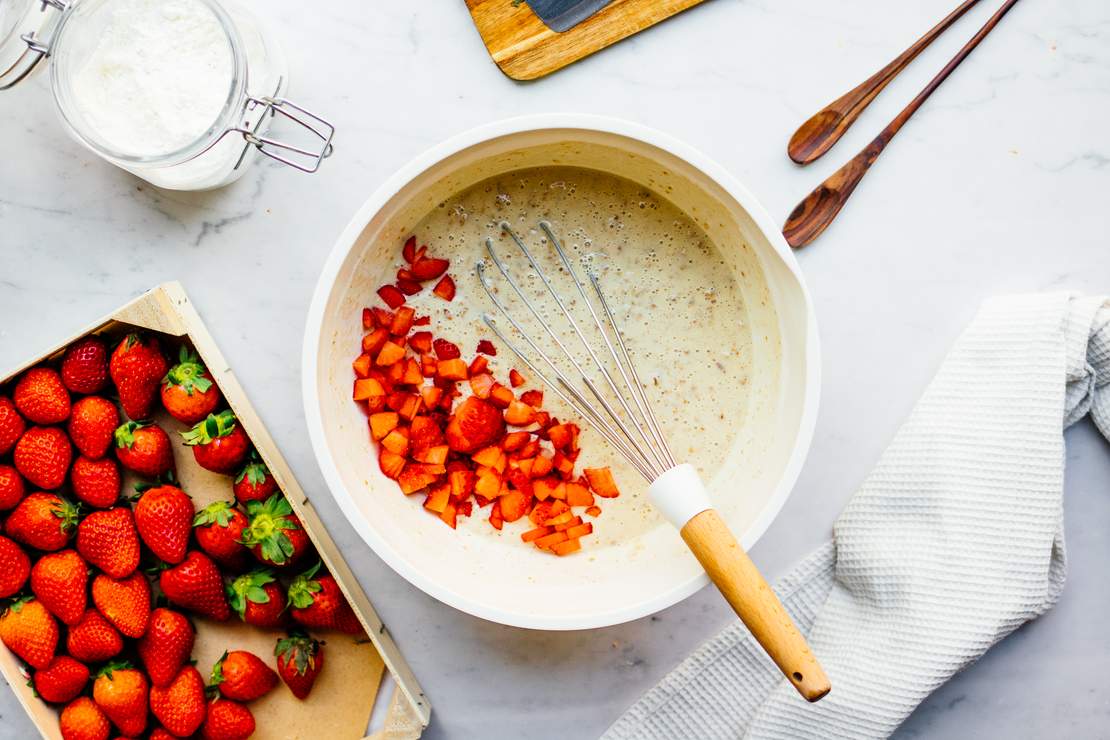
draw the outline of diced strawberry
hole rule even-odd
[[[470,396],[460,404],[450,419],[446,431],[448,445],[454,450],[467,453],[488,445],[501,437],[504,431],[504,421],[497,409],[487,402]]]
[[[389,451],[402,456],[407,454],[410,442],[407,428],[403,427],[397,427],[388,433],[381,441],[382,447]]]
[[[581,537],[591,534],[593,530],[593,526],[591,522],[579,523],[564,530],[570,540],[576,540]]]
[[[550,426],[551,426],[552,418],[548,412],[544,411],[537,411],[536,417],[536,421],[544,430]]]
[[[549,519],[562,513],[568,509],[567,505],[564,502],[556,500],[548,500],[537,504],[532,510],[529,515],[530,520],[538,526],[544,526]]]
[[[566,541],[568,538],[565,532],[557,531],[539,538],[534,541],[535,546],[541,549],[548,549],[557,544]]]
[[[477,478],[474,472],[468,469],[453,470],[448,473],[448,477],[451,487],[451,494],[453,498],[460,500],[467,498],[474,490]]]
[[[471,516],[473,509],[473,502],[469,501],[462,501],[454,504],[456,508],[458,516]]]
[[[429,316],[421,316],[414,319],[414,326],[426,326],[430,325],[431,320]]]
[[[469,366],[469,373],[472,375],[486,373],[488,369],[488,359],[482,355],[478,355],[472,361]]]
[[[452,301],[456,294],[456,285],[454,279],[449,275],[444,275],[433,288],[433,293],[446,301]]]
[[[551,458],[544,455],[537,455],[530,475],[534,478],[538,478],[543,477],[550,473],[554,466]]]
[[[376,327],[376,323],[373,311],[368,307],[364,307],[362,310],[362,323],[364,330],[368,331]]]
[[[480,450],[472,455],[471,458],[476,464],[492,468],[496,468],[498,464],[504,457],[503,451],[497,446],[490,446]]]
[[[490,524],[497,530],[502,530],[503,522],[504,521],[500,506],[500,501],[498,501],[493,503],[489,517]]]
[[[520,394],[520,399],[533,408],[536,409],[543,405],[543,391],[531,390]]]
[[[412,334],[409,338],[408,345],[417,353],[423,355],[432,351],[432,334],[428,331],[419,331]]]
[[[453,529],[456,529],[456,520],[458,511],[454,503],[449,502],[442,513],[439,515],[441,520]]]
[[[422,407],[422,402],[421,397],[417,394],[408,394],[408,396],[398,411],[401,418],[411,422],[419,413]]]
[[[416,250],[416,237],[413,235],[406,240],[402,248],[402,256],[410,264],[415,260]]]
[[[435,376],[438,365],[438,362],[434,355],[428,354],[421,355],[421,371],[423,376],[427,378]]]
[[[433,343],[433,347],[436,355],[439,360],[446,360],[455,359],[461,357],[461,352],[456,344],[440,338],[436,338]]]
[[[558,517],[549,521],[547,526],[553,526],[556,531],[567,531],[582,524],[582,519],[577,516],[573,516],[569,511]],[[568,533],[568,537],[573,536]]]
[[[408,357],[404,364],[404,370],[401,382],[409,385],[420,386],[423,381],[423,377],[419,363],[414,358]],[[400,367],[402,363],[397,363],[396,367]]]
[[[500,494],[501,488],[501,480],[494,470],[487,468],[477,476],[474,489],[474,493],[489,499],[495,498]]]
[[[370,307],[375,319],[376,326],[380,328],[388,328],[391,324],[393,315],[392,312],[379,306]]]
[[[518,491],[510,491],[499,498],[502,516],[505,522],[513,522],[521,518],[526,514],[529,501],[526,495]]]
[[[506,434],[501,444],[502,448],[506,451],[513,451],[521,448],[526,444],[530,437],[530,433],[525,431],[517,431]]]
[[[382,439],[397,427],[399,422],[399,415],[395,412],[390,411],[372,414],[369,418],[369,425],[372,437],[376,441]]]
[[[556,498],[554,494],[560,482],[553,478],[546,477],[533,480],[532,485],[533,494],[540,502],[545,501],[551,498]]]
[[[550,546],[551,551],[560,557],[568,555],[581,549],[581,545],[578,539],[573,538],[568,537],[565,541],[556,543]]]
[[[415,281],[414,276],[410,270],[406,268],[402,268],[397,271],[397,277],[398,281],[404,280],[409,281]]]
[[[412,325],[415,313],[413,308],[405,306],[398,309],[395,314],[390,330],[390,333],[394,336],[402,336],[408,333]]]
[[[397,288],[404,294],[407,296],[415,295],[421,291],[422,287],[420,283],[413,280],[399,277],[396,283]]]
[[[566,500],[569,506],[584,506],[589,507],[594,505],[594,498],[587,487],[581,483],[577,482],[568,482],[566,485]]]
[[[436,373],[438,377],[453,380],[466,380],[469,372],[466,364],[460,359],[456,358],[454,359],[440,360],[437,365],[437,369]]]
[[[490,391],[490,402],[499,408],[506,410],[515,399],[513,392],[508,388],[500,384],[495,384]]]
[[[517,400],[513,400],[505,411],[504,416],[506,422],[511,425],[516,426],[525,426],[530,424],[534,421],[535,415],[535,411],[532,406]]]
[[[358,378],[365,378],[369,377],[372,362],[372,358],[370,354],[363,353],[352,363],[352,367],[355,373]]]
[[[604,498],[614,498],[620,495],[619,489],[617,488],[610,469],[606,467],[593,469],[587,468],[583,470],[591,488],[595,494]]]
[[[412,265],[411,271],[415,279],[421,281],[430,280],[438,277],[444,273],[450,265],[450,261],[446,259],[430,258],[425,257],[416,260]]]
[[[525,532],[521,535],[521,539],[525,542],[531,542],[541,537],[548,535],[554,531],[552,528],[541,526]]]
[[[354,383],[353,397],[355,401],[368,401],[372,398],[377,397],[383,397],[387,394],[381,383],[375,378],[369,377],[356,379]]]
[[[477,345],[477,352],[483,354],[492,356],[496,356],[497,354],[496,346],[490,341],[486,339],[480,339]]]
[[[574,466],[572,461],[561,452],[556,452],[553,458],[553,464],[556,470],[561,476],[565,480],[569,479],[573,474],[573,470]]]
[[[532,470],[535,460],[531,457],[524,459],[520,459],[515,462],[517,469],[526,474],[531,478],[532,476]]]
[[[525,384],[526,380],[523,375],[514,368],[510,370],[510,382],[512,387],[515,388],[519,387]]]
[[[379,465],[382,472],[388,477],[396,480],[401,474],[406,465],[405,457],[384,449],[379,452]]]
[[[443,390],[434,386],[421,386],[420,392],[425,408],[432,409],[436,407],[443,395]]]
[[[428,416],[417,416],[411,422],[411,437],[414,449],[421,450],[440,445],[446,440],[440,428],[433,419]]]
[[[374,363],[379,366],[387,366],[395,363],[402,359],[405,355],[405,348],[391,341],[387,341],[383,345]]]
[[[449,502],[450,494],[450,485],[447,483],[442,483],[431,488],[424,503],[425,508],[438,514],[443,512]]]
[[[534,495],[533,487],[531,479],[527,473],[519,469],[513,469],[508,471],[507,476],[508,480],[515,489],[520,491],[530,497]]]
[[[487,373],[476,375],[471,375],[469,382],[473,395],[481,399],[485,399],[489,397],[491,389],[495,383],[493,377]]]
[[[449,449],[446,445],[437,445],[415,452],[413,457],[418,461],[424,463],[441,465],[445,463],[448,457]]]
[[[362,341],[362,352],[366,354],[376,355],[389,337],[389,332],[387,328],[377,328],[365,336]]]
[[[395,285],[384,285],[376,291],[381,298],[391,309],[395,309],[404,304],[406,299],[403,293]]]
[[[438,476],[426,471],[423,465],[419,464],[409,464],[404,467],[397,479],[403,493],[410,494],[422,490],[436,481]]]
[[[587,508],[585,513],[590,516],[595,518],[601,515],[601,508],[595,505]]]
[[[530,458],[534,458],[540,451],[540,441],[534,438],[528,441],[517,453],[521,459]]]

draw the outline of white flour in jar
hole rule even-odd
[[[234,71],[231,44],[219,20],[207,6],[196,0],[114,0],[95,46],[74,79],[73,93],[80,112],[105,145],[132,156],[159,156],[179,150],[198,140],[216,121],[228,99]]]

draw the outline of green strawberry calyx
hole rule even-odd
[[[180,433],[186,445],[193,446],[209,444],[217,438],[226,437],[234,431],[237,421],[235,414],[229,409],[216,414],[209,414],[207,418],[196,424],[191,430]]]
[[[285,532],[301,529],[293,517],[291,505],[281,493],[276,493],[264,502],[252,501],[247,503],[247,510],[249,525],[244,531],[240,543],[250,547],[259,547],[261,556],[266,560],[276,565],[282,565],[295,554],[292,541]]]
[[[204,377],[207,372],[206,367],[200,362],[199,357],[186,346],[182,346],[179,355],[179,363],[171,368],[162,380],[163,386],[167,388],[175,386],[181,387],[190,397],[196,391],[202,393],[206,392],[213,386],[213,382],[208,378]]]
[[[16,614],[20,613],[24,605],[29,602],[35,600],[34,596],[30,594],[24,594],[13,598],[6,606],[4,610],[5,613],[9,611]]]
[[[219,659],[215,663],[210,674],[209,689],[215,689],[225,680],[222,671],[223,662],[227,659],[229,653],[226,650]]]
[[[265,604],[270,602],[270,597],[264,587],[265,586],[276,581],[272,571],[261,569],[239,576],[226,586],[230,607],[243,619],[248,603]]]
[[[68,533],[76,528],[80,515],[80,511],[78,507],[66,499],[59,498],[51,507],[51,513],[60,520],[60,528],[63,533]]]
[[[199,511],[195,516],[193,522],[194,527],[217,525],[226,528],[230,523],[233,513],[232,505],[227,502],[222,501],[218,501],[208,505]]]
[[[96,678],[105,677],[110,681],[113,680],[113,675],[115,671],[131,670],[135,667],[128,661],[112,661],[103,666],[95,675]]]
[[[280,659],[284,658],[286,667],[292,666],[297,674],[303,676],[311,669],[315,668],[315,657],[324,642],[312,638],[305,632],[298,630],[293,632],[287,637],[278,639],[275,646],[274,655]]]
[[[240,484],[245,478],[252,486],[261,486],[269,475],[269,471],[266,465],[261,462],[249,462],[242,470],[235,479],[235,484]]]
[[[132,447],[135,441],[134,435],[137,430],[151,425],[150,424],[141,422],[129,421],[116,428],[113,435],[115,442],[117,448]]]
[[[322,564],[318,561],[314,566],[294,578],[288,589],[288,602],[293,608],[304,609],[310,607],[315,601],[313,594],[322,591],[322,586],[319,581],[314,578]]]

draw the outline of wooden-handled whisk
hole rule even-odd
[[[528,296],[497,253],[492,238],[485,241],[489,257],[513,291],[568,362],[587,391],[580,389],[508,310],[492,286],[483,260],[477,264],[477,274],[490,299],[531,351],[519,349],[489,314],[483,314],[483,321],[536,376],[576,410],[649,482],[648,499],[681,533],[682,538],[753,636],[803,697],[812,702],[820,699],[831,690],[828,678],[780,601],[714,508],[694,466],[676,461],[657,421],[612,310],[593,271],[586,270],[600,313],[548,222],[539,224],[580,296],[609,359],[603,361],[530,249],[505,221],[499,226],[511,237],[557,306],[554,316],[561,316],[584,348],[589,360],[581,363],[560,338],[543,313]],[[601,389],[583,364],[592,365],[601,376]],[[556,380],[553,382],[540,366],[541,362]]]

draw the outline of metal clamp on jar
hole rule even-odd
[[[241,176],[258,153],[305,172],[315,172],[332,151],[334,125],[283,97],[288,78],[284,56],[256,18],[228,0],[0,0],[0,90],[9,89],[28,76],[44,58],[51,57],[51,84],[56,106],[71,135],[100,157],[160,187],[178,190],[203,190],[225,186]],[[293,123],[298,142],[268,135],[275,119]]]

